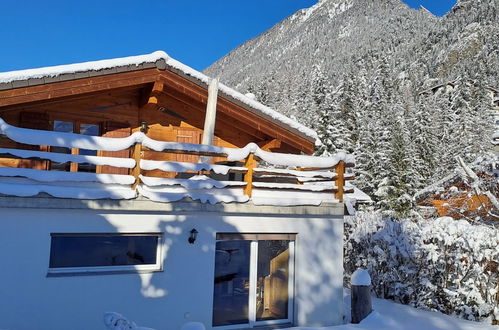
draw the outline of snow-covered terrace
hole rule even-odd
[[[139,131],[126,138],[113,138],[19,128],[8,124],[0,118],[0,136],[22,144],[105,151],[131,150],[133,157],[124,158],[78,155],[20,149],[0,148],[0,157],[50,161],[65,163],[90,164],[97,166],[104,165],[128,169],[129,175],[45,170],[26,168],[0,167],[0,194],[27,197],[44,193],[59,198],[92,199],[133,199],[141,196],[157,202],[175,202],[188,197],[206,203],[244,203],[250,201],[256,205],[314,205],[336,203],[365,198],[364,194],[347,182],[355,177],[347,172],[346,168],[354,166],[354,158],[341,152],[333,157],[320,157],[274,153],[261,150],[256,144],[251,143],[240,149],[196,144],[156,141]],[[194,155],[200,156],[198,163],[144,159],[144,151],[159,153]],[[145,174],[153,170],[171,173],[171,177],[156,177]],[[214,164],[211,157],[221,157],[227,161]]]

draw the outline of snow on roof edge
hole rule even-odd
[[[16,81],[49,77],[56,77],[65,74],[72,74],[81,72],[96,71],[108,69],[117,67],[134,65],[138,66],[145,63],[155,63],[162,60],[171,68],[178,70],[184,74],[204,83],[209,84],[211,78],[196,70],[172,58],[165,51],[156,51],[150,54],[86,62],[22,70],[18,70],[5,72],[0,72],[0,84],[6,84]],[[221,83],[219,83],[219,90],[228,96],[259,112],[265,117],[278,121],[293,129],[311,139],[318,141],[318,134],[312,129],[301,124],[266,106]]]
[[[22,80],[33,79],[48,77],[54,77],[65,74],[92,71],[97,71],[121,66],[134,65],[138,66],[144,63],[154,63],[159,60],[163,59],[165,60],[169,58],[169,55],[163,51],[157,51],[150,54],[102,60],[53,66],[44,67],[32,69],[10,71],[6,72],[0,72],[0,84],[5,83]]]

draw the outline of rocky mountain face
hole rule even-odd
[[[317,153],[326,154],[345,149],[357,156],[357,184],[376,200],[379,207],[401,214],[409,212],[414,204],[413,196],[415,192],[442,177],[455,166],[455,156],[461,156],[469,163],[492,148],[490,137],[493,129],[491,93],[499,88],[499,0],[459,0],[455,7],[444,17],[435,17],[423,8],[419,10],[410,9],[400,0],[320,0],[316,5],[299,11],[259,36],[243,44],[205,70],[208,75],[220,77],[222,82],[244,93],[252,92],[259,101],[318,130],[322,142]]]

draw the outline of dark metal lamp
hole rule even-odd
[[[190,232],[190,237],[189,235],[188,242],[191,244],[193,244],[196,240],[198,232],[197,230],[193,228]]]

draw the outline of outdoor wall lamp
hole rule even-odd
[[[191,244],[193,244],[196,240],[198,232],[197,230],[193,228],[190,232],[190,237],[189,235],[188,242]]]
[[[140,131],[144,133],[147,133],[148,129],[148,126],[146,121],[142,121],[140,125],[141,125],[140,127]]]

